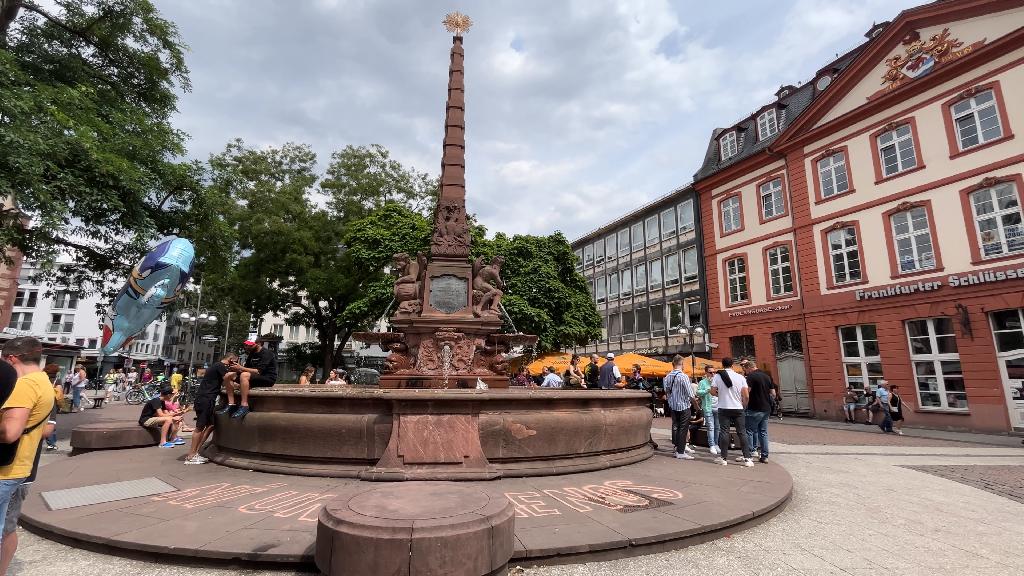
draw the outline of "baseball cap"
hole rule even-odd
[[[244,341],[243,345],[248,346],[255,346],[256,344],[256,342],[252,340],[248,340]]]
[[[614,359],[615,355],[614,354],[610,352],[606,354],[606,359]]]

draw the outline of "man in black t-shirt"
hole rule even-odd
[[[183,445],[186,441],[176,436],[181,420],[181,414],[165,409],[165,403],[170,401],[173,395],[173,389],[167,385],[160,389],[160,396],[147,401],[144,405],[139,420],[140,425],[149,428],[159,428],[161,436],[159,446],[163,448],[171,448],[177,445]]]
[[[228,414],[233,418],[242,418],[250,412],[248,398],[250,387],[270,387],[275,384],[277,375],[277,360],[275,354],[258,342],[246,341],[244,346],[247,353],[247,357],[244,367],[236,363],[229,366],[229,371],[224,380],[228,405],[219,414]],[[240,390],[240,405],[236,406],[234,402],[234,387],[236,382]]]
[[[770,375],[760,370],[753,360],[748,359],[741,363],[746,377],[749,390],[749,400],[744,414],[745,420],[748,445],[752,447],[759,447],[760,456],[759,461],[763,463],[767,462],[769,452],[768,445],[768,432],[767,428],[772,408],[777,392]]]
[[[237,364],[238,356],[234,353],[228,353],[206,370],[197,392],[194,405],[196,413],[196,426],[192,436],[192,441],[190,450],[185,459],[185,465],[204,464],[209,461],[198,453],[203,445],[212,435],[215,423],[214,408],[221,389],[221,385],[227,381],[227,377],[231,373],[231,366]]]

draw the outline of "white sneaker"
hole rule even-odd
[[[737,456],[734,460],[735,462],[740,463],[745,462],[743,461],[748,460],[741,456]]]
[[[745,459],[742,459],[744,468],[745,467],[753,467],[754,463],[752,459],[748,458],[743,458]]]
[[[686,444],[684,449],[686,453],[693,453],[694,451],[693,447],[691,445],[687,444]]]
[[[713,460],[713,463],[725,466],[729,463],[724,459],[720,457]]]
[[[902,430],[896,430],[896,434],[897,434],[902,436],[903,434]]]
[[[209,461],[197,455],[196,457],[191,458],[187,458],[183,461],[185,465],[199,465],[207,463]]]
[[[196,460],[200,461],[203,463],[208,463],[210,460],[197,454],[193,459]]]
[[[688,460],[694,460],[695,458],[689,454],[685,453],[677,453],[675,454],[675,458],[679,459]]]
[[[720,454],[720,450],[718,446],[717,445],[713,445],[709,448],[709,452],[716,455]]]

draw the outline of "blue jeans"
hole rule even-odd
[[[716,410],[709,410],[704,412],[705,425],[707,430],[708,449],[717,444],[718,420],[718,414]]]
[[[79,387],[72,387],[72,405],[73,409],[78,409],[81,404],[82,391],[83,389]]]
[[[7,511],[13,494],[17,491],[27,478],[20,478],[14,479],[0,480],[0,526],[3,526],[6,522]],[[0,535],[0,540],[2,540],[2,535]]]
[[[761,457],[767,458],[769,453],[768,444],[768,434],[767,427],[770,414],[769,412],[746,410],[745,414],[746,434],[748,443],[751,447],[758,446]]]
[[[882,423],[879,424],[880,428],[885,432],[893,432],[893,421],[891,416],[890,407],[886,404],[882,404],[884,415]]]

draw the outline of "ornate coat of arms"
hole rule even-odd
[[[963,42],[956,38],[952,38],[949,28],[944,28],[941,32],[933,35],[926,41],[922,40],[919,32],[913,30],[903,40],[904,54],[896,54],[885,61],[886,69],[882,77],[883,89],[868,98],[870,100],[899,87],[907,82],[926,75],[940,65],[961,58],[986,43],[984,38],[965,47]]]

